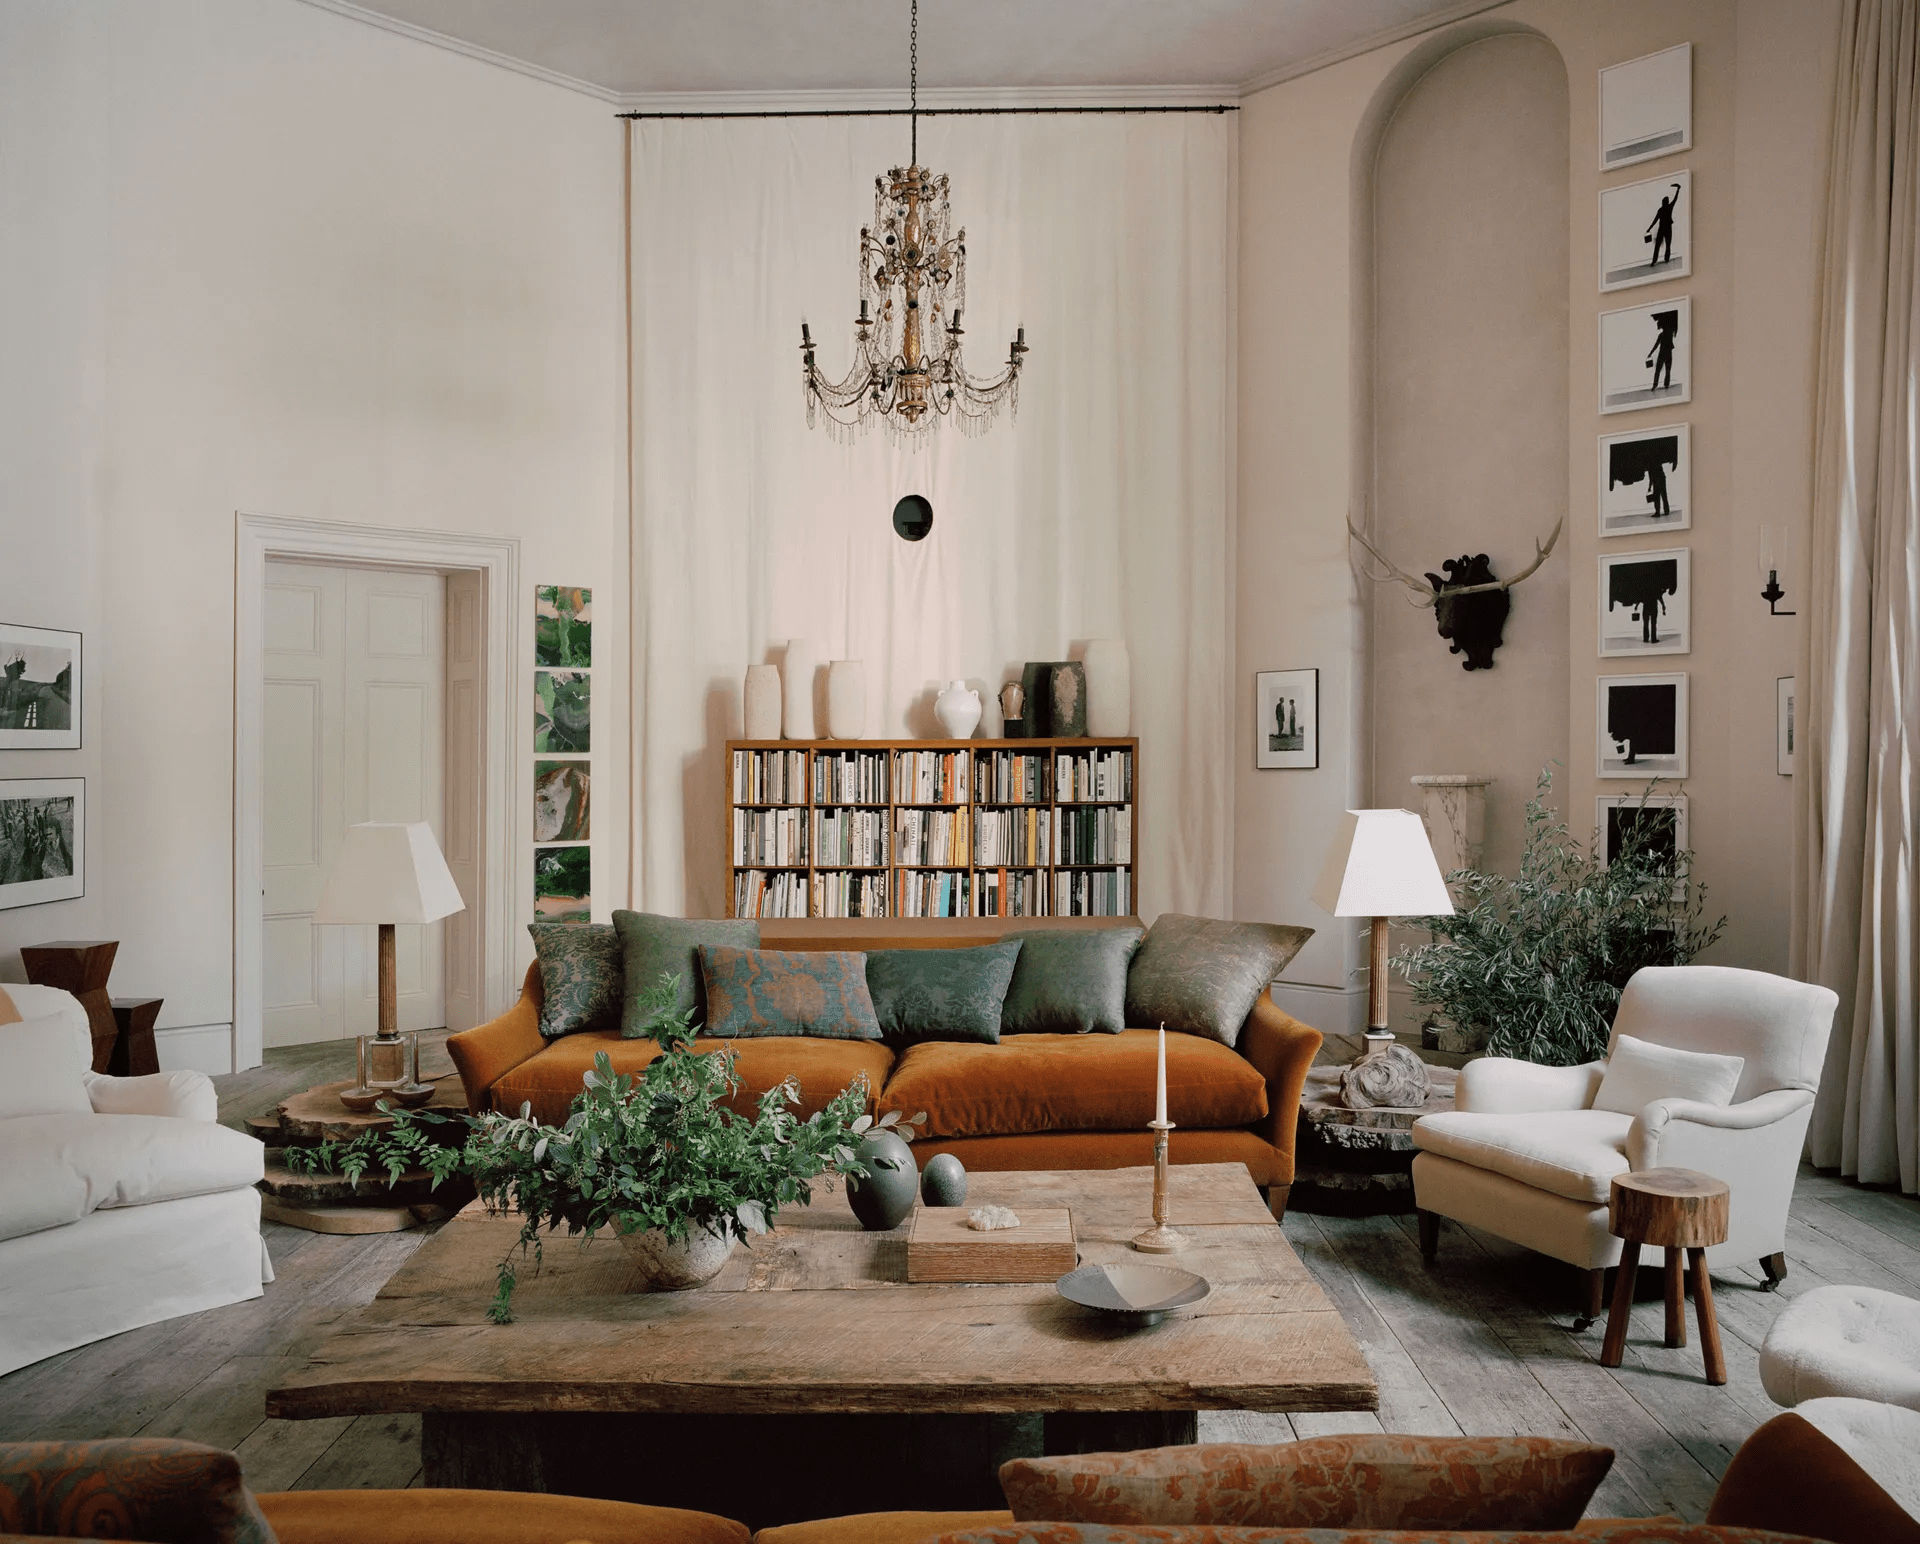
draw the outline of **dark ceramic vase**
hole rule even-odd
[[[886,1231],[898,1226],[912,1212],[918,1189],[918,1170],[909,1146],[891,1131],[868,1132],[856,1147],[857,1158],[871,1169],[869,1179],[847,1177],[849,1205],[864,1229],[871,1231]]]
[[[964,1204],[968,1186],[968,1176],[960,1160],[950,1154],[939,1154],[929,1159],[921,1179],[921,1193],[924,1203],[931,1207],[956,1207]]]

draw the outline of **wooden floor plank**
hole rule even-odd
[[[301,1477],[316,1465],[331,1446],[354,1424],[354,1417],[339,1417],[312,1421],[265,1420],[234,1449],[241,1462],[245,1482],[257,1493],[275,1492],[298,1488]]]
[[[1225,1443],[1280,1444],[1295,1440],[1296,1432],[1291,1416],[1279,1412],[1221,1411],[1200,1411],[1198,1415],[1197,1440],[1203,1443]]]
[[[353,1418],[349,1426],[289,1488],[305,1490],[366,1489],[408,1489],[420,1472],[420,1417],[414,1414],[370,1415]]]

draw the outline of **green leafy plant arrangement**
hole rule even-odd
[[[396,1178],[411,1167],[427,1168],[437,1184],[458,1172],[470,1177],[488,1208],[522,1216],[520,1237],[499,1264],[490,1320],[511,1323],[517,1256],[541,1259],[542,1235],[562,1228],[590,1240],[604,1228],[622,1234],[652,1229],[679,1243],[697,1229],[743,1241],[768,1230],[781,1206],[810,1203],[812,1178],[828,1173],[868,1177],[854,1145],[871,1124],[863,1076],[805,1121],[792,1113],[800,1092],[792,1078],[764,1092],[750,1121],[723,1103],[740,1088],[733,1048],[696,1052],[690,1011],[672,1012],[678,978],[665,975],[647,999],[648,1034],[663,1050],[638,1075],[616,1074],[606,1053],[597,1055],[564,1125],[550,1126],[533,1119],[526,1104],[517,1117],[490,1111],[472,1117],[392,1110],[394,1129],[308,1150],[289,1166],[360,1177],[372,1167]],[[436,1140],[431,1126],[464,1126],[464,1139],[452,1145]]]
[[[1626,980],[1643,966],[1686,964],[1721,936],[1727,918],[1705,923],[1706,885],[1688,878],[1692,852],[1664,849],[1645,819],[1629,822],[1611,864],[1601,835],[1588,848],[1543,803],[1553,784],[1551,767],[1543,769],[1526,810],[1526,836],[1517,874],[1512,877],[1464,869],[1448,876],[1460,907],[1453,915],[1408,919],[1432,935],[1431,942],[1401,952],[1391,963],[1410,982],[1416,1002],[1436,1009],[1461,1026],[1484,1026],[1488,1052],[1553,1065],[1574,1065],[1601,1057]]]

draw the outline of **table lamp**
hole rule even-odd
[[[378,1097],[390,1094],[403,1103],[425,1103],[432,1090],[419,1082],[417,1032],[401,1037],[397,1027],[396,925],[424,925],[464,909],[464,902],[427,823],[371,822],[348,827],[343,845],[330,869],[311,920],[318,925],[378,925],[378,1034],[359,1037],[356,1086],[342,1099],[359,1098],[370,1108]]]

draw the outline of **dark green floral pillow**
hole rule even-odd
[[[1129,966],[1144,931],[1137,925],[1083,929],[1047,928],[1021,932],[1022,948],[1002,1010],[1001,1032],[1117,1033],[1126,1027],[1125,1004]]]
[[[699,949],[703,944],[758,949],[760,941],[759,921],[687,918],[614,910],[611,921],[621,941],[627,992],[622,1008],[620,1030],[624,1038],[643,1038],[659,1015],[648,1003],[663,974],[677,978],[677,996],[667,1013],[692,1012],[695,1026],[705,1023],[706,1005]]]
[[[612,925],[604,924],[535,923],[529,925],[540,966],[544,993],[539,1022],[540,1033],[547,1039],[587,1030],[618,1030],[624,994],[624,975],[621,943]]]
[[[1133,1027],[1151,1028],[1163,1023],[1168,1030],[1205,1036],[1236,1047],[1243,1024],[1254,1004],[1314,932],[1304,927],[1234,922],[1162,912],[1154,922],[1129,967],[1125,1004],[1126,1022]]]
[[[883,1038],[894,1045],[936,1040],[998,1043],[1002,1007],[1022,946],[1017,937],[984,947],[901,949],[868,952],[866,968],[867,982]]]

